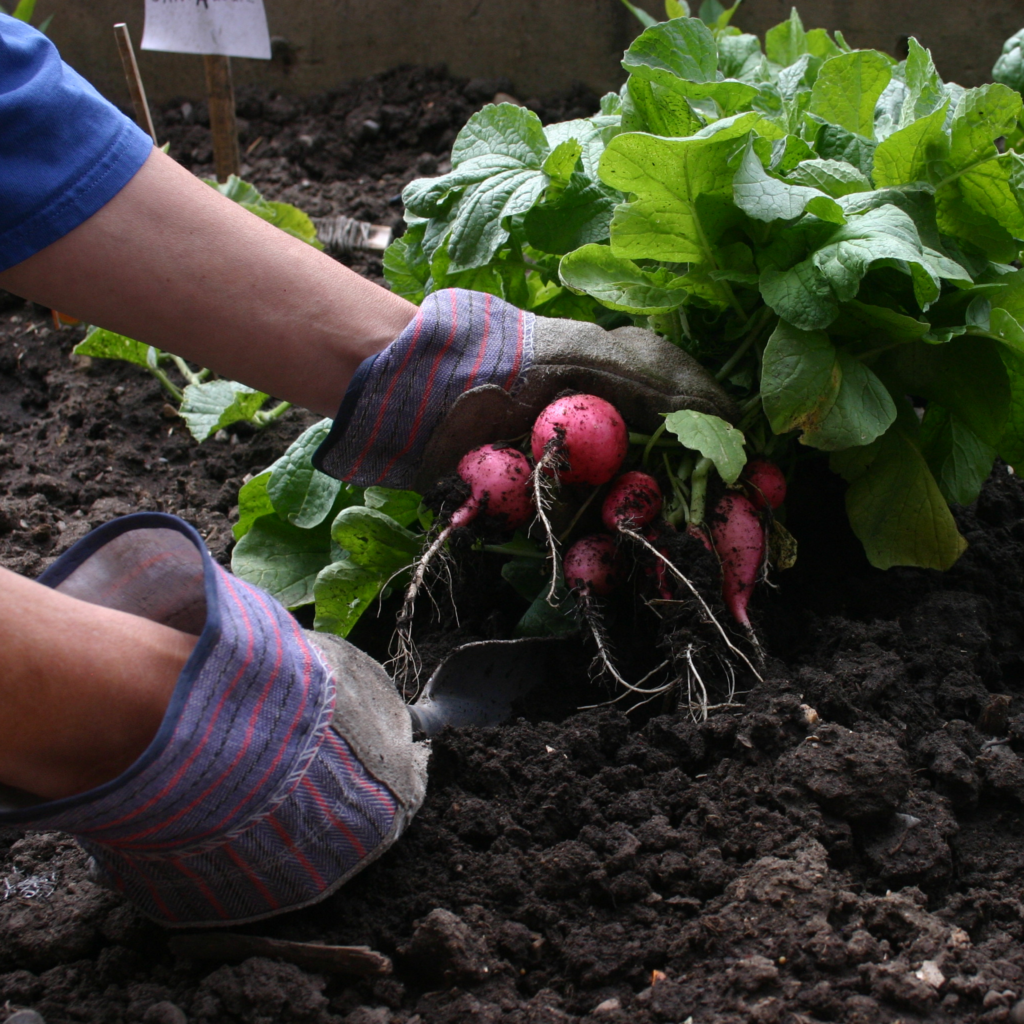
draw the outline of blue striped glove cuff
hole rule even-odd
[[[493,384],[511,393],[532,365],[534,316],[490,295],[455,288],[432,293],[425,299],[416,317],[391,346],[363,363],[348,390],[331,431],[313,459],[317,468],[331,475],[360,484],[404,488],[412,486],[430,435],[462,394],[471,389]]]

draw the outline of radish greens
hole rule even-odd
[[[997,455],[1012,465],[1024,463],[1024,273],[1015,266],[1024,244],[1024,160],[1018,152],[1022,99],[1016,89],[999,83],[968,90],[940,80],[927,50],[911,39],[907,60],[849,47],[841,35],[805,29],[796,11],[760,41],[730,25],[729,12],[704,5],[699,17],[640,18],[646,26],[625,54],[626,85],[604,98],[596,116],[544,127],[531,111],[506,104],[488,106],[471,118],[454,145],[449,174],[413,182],[404,192],[409,230],[385,255],[385,272],[394,290],[416,301],[436,289],[455,286],[487,291],[543,315],[650,327],[696,356],[723,381],[742,411],[735,426],[753,453],[765,451],[778,461],[797,444],[826,454],[846,481],[849,519],[873,564],[948,568],[965,548],[948,506],[974,500]],[[999,74],[1015,87],[1020,40],[1001,57]],[[701,459],[682,461],[690,473]]]

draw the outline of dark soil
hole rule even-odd
[[[239,965],[184,960],[169,952],[167,934],[86,877],[83,856],[65,835],[0,835],[0,1016],[30,1006],[50,1024],[431,1024],[504,1021],[513,1024],[726,1024],[770,1024],[1022,1021],[1024,980],[1024,493],[1018,480],[1000,465],[975,506],[956,513],[971,547],[950,573],[868,568],[842,517],[841,485],[809,462],[793,485],[787,526],[801,541],[800,563],[753,603],[771,660],[765,678],[734,708],[700,723],[657,705],[630,717],[612,708],[571,714],[548,690],[529,716],[503,728],[445,733],[434,742],[427,804],[397,846],[323,905],[247,929],[272,938],[371,945],[396,961],[391,978],[355,983],[257,957]],[[166,509],[197,523],[217,557],[227,559],[234,494],[245,475],[267,465],[307,421],[296,413],[256,437],[239,432],[197,447],[166,407],[158,386],[136,367],[69,358],[79,330],[54,331],[45,312],[9,299],[0,316],[0,562],[32,576],[93,525],[137,509]],[[398,219],[391,197],[432,159],[440,166],[452,132],[482,98],[436,72],[400,72],[304,107],[280,98],[252,97],[245,146],[264,134],[267,155],[254,148],[248,173],[272,197],[377,220]],[[176,156],[202,163],[205,128],[183,125],[180,105],[162,116]],[[367,119],[394,126],[395,145],[359,134]],[[436,124],[423,114],[442,105]]]

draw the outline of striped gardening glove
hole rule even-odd
[[[452,289],[429,294],[413,321],[387,349],[363,362],[348,389],[331,432],[314,459],[316,467],[336,477],[363,484],[423,490],[454,469],[463,453],[480,444],[514,438],[529,430],[538,413],[559,393],[570,390],[595,394],[614,403],[631,426],[641,430],[655,430],[663,413],[687,407],[733,420],[736,408],[721,388],[690,355],[651,332],[631,326],[607,332],[595,324],[535,316],[488,294]]]
[[[200,637],[180,677],[161,727],[146,752],[122,775],[94,790],[46,803],[10,791],[0,792],[0,823],[71,832],[94,858],[101,875],[152,918],[168,926],[201,926],[252,921],[320,901],[393,844],[424,799],[427,749],[413,742],[409,714],[384,670],[363,653],[335,637],[304,632],[282,606],[263,591],[228,574],[213,561],[195,530],[174,516],[144,513],[118,519],[92,532],[61,557],[39,581],[81,600],[135,614]]]

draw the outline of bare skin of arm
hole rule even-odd
[[[241,208],[202,182],[156,148],[138,173],[109,203],[67,235],[0,275],[0,288],[204,365],[223,375],[324,415],[334,415],[353,373],[362,360],[389,345],[415,315],[416,307]]]
[[[237,206],[155,149],[137,174],[105,207],[64,237],[0,275],[0,288],[179,355],[228,377],[326,415],[333,415],[359,362],[392,342],[415,314],[415,307]],[[117,776],[142,754],[154,736],[196,638],[142,618],[88,604],[0,568],[0,782],[51,799],[78,793]]]
[[[139,617],[77,600],[5,569],[0,571],[0,782],[49,799],[71,795],[116,777],[142,754],[158,730],[179,675],[198,638]]]

